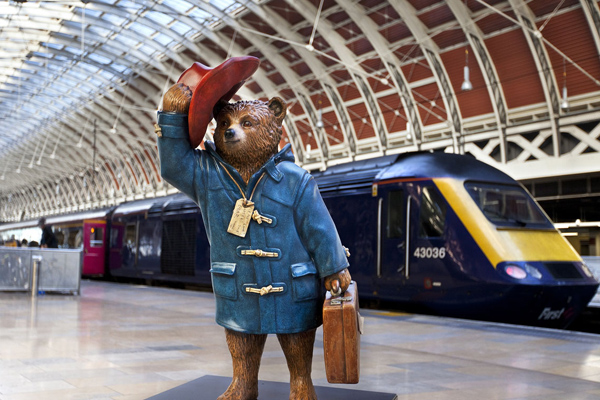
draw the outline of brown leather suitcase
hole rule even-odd
[[[347,291],[339,297],[333,297],[328,291],[323,308],[323,334],[325,366],[328,383],[342,383],[349,384],[358,383],[360,370],[360,335],[362,328],[362,319],[359,313],[359,307],[356,283],[352,281]]]

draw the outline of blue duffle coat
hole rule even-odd
[[[320,291],[320,278],[342,271],[349,265],[336,229],[312,176],[294,163],[294,158],[289,144],[273,157],[245,184],[239,173],[216,153],[213,142],[205,142],[205,150],[192,149],[188,137],[187,115],[159,112],[158,122],[163,135],[157,139],[163,178],[191,198],[200,206],[211,249],[211,273],[216,302],[216,323],[232,330],[255,334],[278,333],[296,333],[319,327],[322,321],[322,297]],[[272,220],[271,223],[251,221],[244,239],[227,232],[236,200],[242,198],[240,187],[248,199],[254,190],[252,200],[258,213]],[[263,257],[242,254],[249,250],[261,250],[277,256]],[[262,295],[251,290],[272,287],[275,291]]]

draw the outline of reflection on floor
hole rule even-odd
[[[231,366],[223,331],[214,321],[214,303],[212,294],[150,287],[83,281],[81,296],[44,295],[32,300],[26,293],[0,293],[0,400],[93,399],[144,399],[205,375],[230,376]],[[424,400],[467,399],[600,399],[600,336],[424,316],[400,314],[363,310],[366,321],[361,343],[361,382],[347,388],[396,393],[399,399]],[[289,378],[284,357],[274,336],[268,338],[259,379],[284,382]],[[316,385],[326,385],[321,336],[319,329],[313,366],[313,379]]]

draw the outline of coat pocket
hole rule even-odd
[[[213,262],[210,269],[214,294],[231,300],[236,300],[238,296],[237,290],[235,273],[236,265],[235,263]]]
[[[319,281],[316,268],[312,262],[307,262],[303,263],[293,264],[291,267],[293,296],[295,301],[300,301],[316,299],[319,297]]]

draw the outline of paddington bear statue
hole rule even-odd
[[[317,398],[311,379],[312,359],[316,330],[322,322],[321,278],[326,290],[346,289],[351,281],[347,258],[335,227],[312,176],[294,163],[294,158],[289,144],[278,151],[287,104],[277,96],[267,101],[251,101],[227,102],[258,67],[258,60],[251,57],[236,57],[212,69],[196,63],[164,96],[156,128],[162,175],[165,180],[194,200],[200,207],[210,245],[211,274],[216,303],[216,322],[225,328],[226,341],[232,358],[233,376],[231,384],[217,400],[250,400],[258,398],[258,372],[267,334],[276,334],[285,356],[290,374],[290,400],[312,400]],[[196,149],[213,115],[216,121],[214,142],[204,141],[204,150]]]

